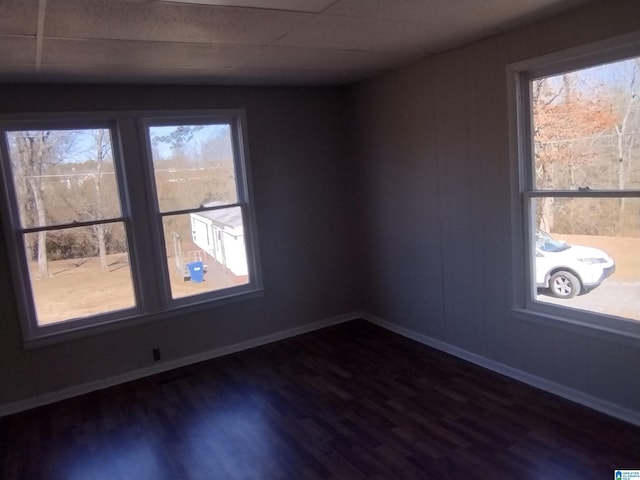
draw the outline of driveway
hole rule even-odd
[[[598,287],[586,294],[580,295],[571,299],[558,299],[541,293],[537,297],[538,300],[546,303],[550,303],[602,313],[620,316],[640,321],[640,282],[625,282],[617,281],[611,278],[606,280]]]

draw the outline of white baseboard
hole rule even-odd
[[[357,318],[362,318],[374,324],[393,332],[485,368],[582,405],[640,427],[640,412],[634,411],[616,404],[531,374],[495,361],[433,338],[416,332],[364,312],[359,312]]]
[[[192,364],[223,356],[310,332],[349,321],[358,318],[362,318],[361,312],[352,312],[261,337],[203,352],[139,369],[104,379],[86,383],[17,402],[0,405],[0,417],[31,409],[124,383]]]
[[[86,383],[10,404],[0,405],[0,417],[42,406],[145,377],[263,345],[360,318],[398,334],[498,373],[575,402],[632,424],[640,426],[640,413],[528,373],[489,359],[430,337],[405,328],[365,312],[356,311],[261,337],[143,368],[108,378]]]

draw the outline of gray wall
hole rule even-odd
[[[151,347],[161,346],[164,360],[172,360],[343,314],[356,308],[355,281],[351,261],[352,237],[352,195],[344,111],[344,91],[339,89],[244,89],[238,88],[1,86],[0,113],[77,110],[192,108],[246,108],[248,133],[265,293],[261,298],[221,306],[198,314],[168,319],[28,351],[23,350],[8,268],[5,239],[0,236],[0,406],[152,365]]]
[[[638,412],[640,408],[640,378],[637,367],[640,357],[637,341],[634,346],[591,335],[518,319],[510,311],[513,301],[511,283],[511,211],[507,64],[640,29],[640,4],[637,0],[607,1],[597,2],[565,15],[435,56],[421,63],[385,75],[356,86],[352,89],[353,124],[355,128],[352,143],[356,164],[360,219],[360,273],[363,310],[414,332]]]
[[[0,406],[151,365],[150,348],[160,345],[168,361],[360,309],[401,326],[487,358],[640,412],[640,375],[636,375],[640,349],[578,332],[517,320],[511,313],[511,220],[506,77],[506,64],[640,28],[640,3],[636,0],[603,0],[572,13],[461,48],[345,90],[339,89],[291,89],[2,86],[0,112],[63,110],[175,108],[246,108],[265,292],[262,298],[214,308],[208,312],[160,321],[23,352],[8,268],[5,241],[0,235]]]

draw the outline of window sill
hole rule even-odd
[[[231,294],[227,296],[182,306],[177,306],[160,312],[150,313],[135,313],[131,315],[94,325],[81,325],[60,331],[48,333],[38,333],[23,342],[24,349],[29,350],[105,333],[119,330],[134,326],[186,315],[193,314],[227,305],[233,303],[264,297],[264,288],[257,288],[248,292],[242,292]]]
[[[640,322],[607,316],[598,316],[594,318],[586,312],[574,311],[560,312],[556,313],[537,310],[531,308],[513,307],[511,310],[515,318],[527,322],[532,322],[589,336],[604,339],[608,341],[637,347],[640,346]]]

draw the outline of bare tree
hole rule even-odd
[[[589,170],[586,166],[594,155],[593,151],[577,148],[582,139],[591,139],[613,130],[616,121],[616,117],[609,102],[598,94],[598,89],[592,89],[587,92],[576,87],[577,79],[571,74],[565,74],[553,81],[548,78],[533,81],[532,94],[536,188],[542,190],[566,189],[573,190],[581,186],[588,186],[585,179],[576,177],[579,170],[586,176]],[[548,197],[540,197],[537,210],[537,223],[540,229],[554,230],[556,208],[554,198]]]
[[[638,90],[640,81],[640,58],[636,58],[633,64],[631,77],[629,80],[628,87],[623,90],[622,95],[620,118],[615,126],[616,140],[616,156],[614,160],[615,166],[616,183],[618,189],[622,190],[626,188],[631,165],[632,157],[636,135],[631,133],[640,127],[640,119],[638,113],[638,100],[639,94]],[[619,206],[617,222],[617,231],[620,232],[624,230],[624,226],[627,203],[625,197],[619,198]]]
[[[19,198],[22,204],[21,210],[23,225],[29,227],[43,227],[47,225],[47,213],[44,198],[44,189],[43,176],[47,167],[54,164],[58,161],[57,153],[62,143],[60,135],[52,131],[26,131],[17,133],[13,136],[18,158],[13,163],[15,170],[14,175],[19,186],[18,191]],[[49,278],[46,242],[47,236],[47,231],[41,230],[37,234],[37,238],[32,245],[34,256],[37,260],[39,273],[42,279]]]
[[[96,202],[95,211],[93,215],[94,219],[98,220],[104,218],[102,190],[101,189],[103,164],[106,159],[111,157],[111,147],[108,132],[103,129],[93,131],[93,136],[96,153],[96,160],[97,164],[96,168],[95,183]],[[105,234],[110,225],[102,224],[93,225],[93,229],[97,237],[100,262],[102,271],[106,271],[108,267],[106,256]]]

